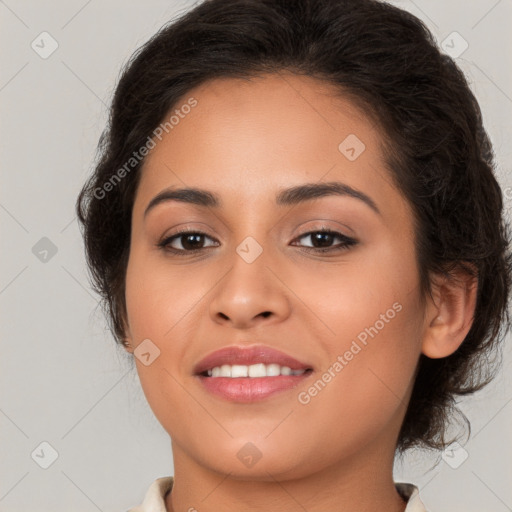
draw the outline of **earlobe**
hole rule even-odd
[[[126,320],[123,319],[123,331],[125,334],[122,339],[122,344],[125,350],[130,353],[133,353],[134,349],[132,345],[132,339],[131,332]]]
[[[130,353],[133,353],[133,349],[130,340],[126,338],[124,338],[122,342],[123,345],[126,351]]]
[[[473,323],[477,299],[478,283],[478,278],[468,273],[463,268],[458,271],[452,273],[450,277],[441,276],[433,286],[434,302],[429,297],[426,319],[426,326],[422,344],[422,353],[431,359],[443,358],[452,354],[460,347],[470,330]]]

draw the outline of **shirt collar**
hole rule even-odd
[[[174,478],[171,476],[156,479],[150,486],[141,505],[130,509],[128,512],[166,512],[165,499],[166,494],[172,489]],[[420,499],[418,487],[412,484],[402,482],[394,483],[399,493],[407,503],[406,512],[427,512],[424,505]]]

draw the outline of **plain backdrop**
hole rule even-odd
[[[169,437],[153,416],[125,354],[114,343],[88,281],[81,238],[74,212],[75,198],[91,169],[98,139],[107,119],[107,108],[121,68],[133,52],[171,18],[194,5],[191,1],[51,0],[43,2],[24,0],[0,0],[2,57],[0,66],[1,146],[0,224],[2,245],[0,287],[1,335],[0,380],[0,512],[124,511],[140,502],[150,483],[157,477],[174,474]],[[508,342],[501,374],[486,390],[459,402],[472,424],[473,438],[449,458],[412,451],[402,464],[396,463],[395,480],[416,483],[430,512],[504,512],[512,510],[512,356]],[[511,0],[405,0],[393,2],[423,19],[447,51],[461,53],[457,58],[482,106],[485,123],[496,152],[499,177],[507,198],[507,208],[512,209],[511,124],[512,113]]]

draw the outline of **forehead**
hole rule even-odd
[[[208,81],[189,91],[176,103],[166,119],[174,115],[172,127],[167,126],[144,162],[140,186],[140,201],[148,201],[152,195],[169,186],[195,186],[225,193],[234,192],[241,203],[250,200],[259,192],[266,195],[277,188],[313,181],[344,181],[355,187],[369,187],[368,194],[391,181],[385,168],[381,149],[382,137],[371,121],[356,105],[337,91],[334,86],[310,77],[280,73],[249,78],[220,78]],[[193,108],[188,108],[192,100],[196,103]]]

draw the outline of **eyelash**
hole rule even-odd
[[[357,245],[358,241],[333,230],[325,228],[321,228],[317,230],[307,232],[297,237],[294,241],[318,233],[333,235],[341,239],[341,243],[338,246],[322,248],[308,247],[303,247],[306,251],[310,251],[322,254],[322,253],[335,252],[346,250],[350,247]],[[189,250],[183,249],[177,249],[169,247],[170,243],[174,240],[190,234],[198,235],[202,235],[212,239],[207,234],[200,231],[189,229],[184,229],[175,233],[171,236],[167,237],[157,244],[158,247],[167,252],[170,252],[179,256],[186,256],[209,248],[205,247]]]

